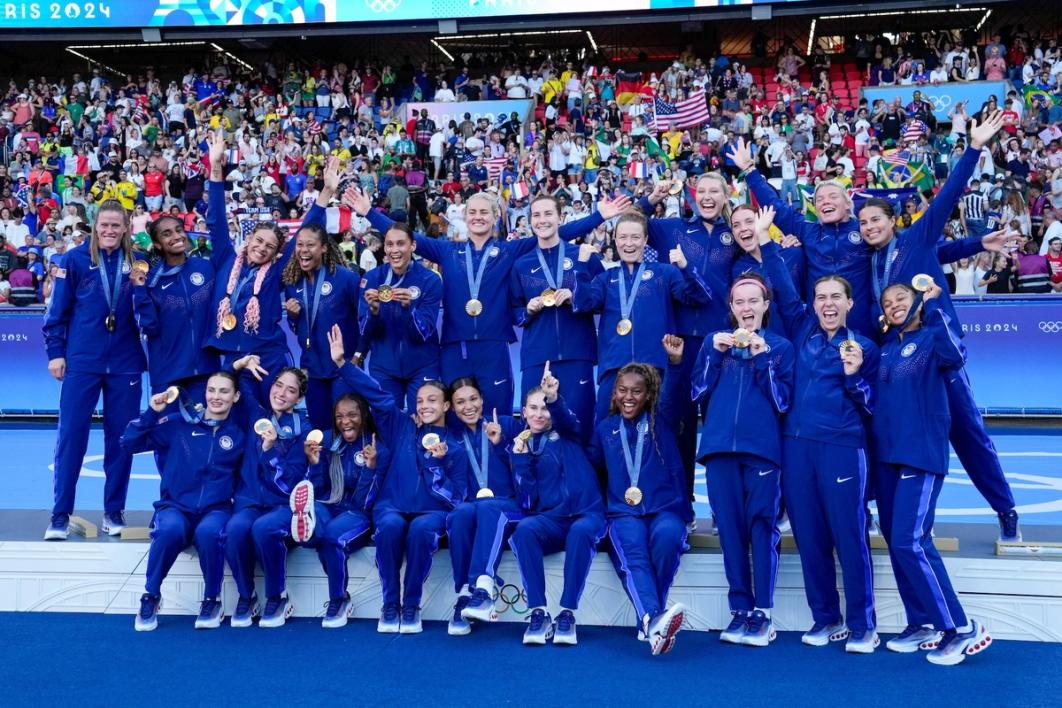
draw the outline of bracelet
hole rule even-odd
[[[738,180],[744,181],[748,174],[754,169],[755,167],[746,169],[740,171],[737,176]]]

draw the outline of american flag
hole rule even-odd
[[[24,210],[28,207],[32,192],[30,186],[26,184],[16,191],[15,196],[17,202],[20,208]]]
[[[651,129],[655,131],[664,130],[672,124],[678,128],[683,128],[701,125],[709,121],[709,113],[704,90],[700,90],[691,94],[688,98],[673,104],[654,96],[654,112],[650,124]]]
[[[485,159],[484,162],[488,172],[488,177],[491,179],[497,179],[499,178],[507,163],[507,157],[502,156],[500,157],[494,157]]]

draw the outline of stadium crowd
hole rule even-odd
[[[1062,58],[1057,39],[1017,31],[975,47],[948,33],[903,36],[897,44],[884,37],[853,37],[847,58],[827,55],[820,46],[805,58],[790,44],[776,58],[749,62],[721,55],[697,58],[689,46],[660,71],[631,71],[602,62],[526,62],[514,57],[461,57],[456,65],[369,64],[304,67],[276,62],[250,72],[225,61],[173,78],[151,72],[116,79],[96,67],[87,75],[9,83],[0,117],[5,160],[0,165],[0,301],[16,305],[48,303],[62,255],[85,239],[100,201],[115,197],[130,211],[139,249],[147,249],[146,224],[163,211],[180,215],[189,231],[201,234],[196,255],[207,254],[204,130],[222,127],[232,136],[226,200],[232,238],[239,245],[243,219],[299,219],[319,194],[323,162],[329,154],[341,158],[345,181],[369,189],[384,212],[440,238],[465,239],[464,202],[476,191],[497,192],[506,206],[504,227],[512,238],[528,237],[528,199],[543,190],[560,198],[565,222],[590,214],[601,195],[643,196],[660,180],[689,179],[716,169],[733,178],[738,171],[726,153],[739,136],[752,141],[754,158],[789,203],[801,200],[801,187],[834,177],[858,189],[880,187],[891,147],[927,172],[904,203],[901,219],[915,218],[962,154],[967,126],[986,110],[1004,110],[1006,130],[984,155],[945,237],[956,238],[1005,226],[1029,239],[1019,252],[967,258],[951,267],[952,291],[959,294],[1062,291],[1061,227],[1055,215],[1062,209]],[[859,97],[859,86],[913,85],[1007,78],[1013,89],[981,106],[954,106],[948,124],[938,124],[926,99],[867,102]],[[492,122],[472,115],[439,126],[426,115],[405,119],[406,101],[468,101],[531,97],[537,107],[524,121],[516,112]],[[350,263],[365,272],[379,262],[383,244],[365,220],[353,218],[336,234]],[[691,96],[706,102],[704,121],[678,128],[656,109],[654,95],[674,107]],[[658,217],[689,213],[689,200],[677,193],[657,206]],[[609,224],[590,235],[610,264],[616,263]],[[733,201],[745,201],[739,184],[734,183]],[[1039,88],[1026,101],[1023,86]]]

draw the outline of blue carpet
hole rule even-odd
[[[0,621],[3,705],[74,705],[80,706],[158,705],[320,705],[330,700],[356,706],[387,705],[431,706],[516,704],[553,706],[650,704],[675,707],[721,700],[727,705],[817,706],[847,703],[875,706],[1059,706],[1057,668],[1062,662],[1062,644],[1000,642],[957,667],[933,667],[920,655],[897,655],[881,649],[872,656],[847,656],[839,643],[820,650],[802,646],[797,633],[785,633],[767,650],[719,644],[718,633],[682,632],[672,654],[651,658],[646,644],[635,641],[633,629],[580,627],[578,647],[522,647],[520,624],[479,626],[470,637],[448,637],[442,623],[427,623],[423,635],[377,635],[374,622],[357,620],[341,630],[323,631],[316,620],[299,619],[278,630],[224,628],[210,632],[194,632],[190,616],[162,616],[159,630],[148,634],[134,633],[132,616],[84,614],[2,613]]]

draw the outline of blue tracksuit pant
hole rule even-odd
[[[461,503],[447,516],[447,535],[456,593],[460,592],[466,585],[474,589],[477,578],[482,575],[496,576],[502,552],[518,521],[526,516],[514,500],[494,498]]]
[[[565,551],[564,584],[560,604],[561,608],[576,610],[587,580],[593,558],[596,554],[596,546],[605,532],[606,522],[603,514],[592,513],[574,517],[539,514],[529,516],[518,523],[509,543],[517,562],[530,609],[547,606],[544,557],[561,551]]]
[[[496,407],[500,415],[512,415],[514,408],[514,383],[508,342],[479,340],[444,343],[441,348],[441,368],[444,382],[448,385],[458,378],[474,376],[478,383],[484,403],[484,411],[490,411]]]
[[[401,604],[406,607],[419,607],[422,597],[423,585],[431,570],[432,558],[441,537],[445,533],[447,512],[435,511],[416,513],[402,513],[395,511],[386,511],[375,515],[375,532],[373,538],[376,548],[376,561],[380,577],[384,605]],[[401,586],[398,579],[404,555],[406,563],[405,573]]]
[[[438,380],[444,380],[439,368],[436,364],[430,364],[419,368],[408,376],[400,377],[382,372],[373,367],[371,357],[369,363],[369,372],[386,392],[392,395],[399,405],[404,405],[406,411],[412,412],[416,410],[416,395],[420,387],[425,381]],[[340,382],[343,392],[349,389]],[[449,383],[448,379],[445,383]]]
[[[983,420],[977,408],[965,369],[948,372],[946,384],[951,422],[949,438],[958,458],[975,487],[997,513],[1008,512],[1016,506],[1010,486],[1005,477],[995,448],[985,429]]]
[[[773,607],[773,598],[778,566],[778,544],[780,537],[776,528],[780,499],[779,469],[770,462],[756,456],[738,453],[714,455],[705,461],[707,488],[710,505],[716,522],[729,589],[730,610],[752,612],[755,608],[768,609]],[[748,564],[751,545],[752,567]]]
[[[684,351],[688,354],[683,357],[678,373],[681,378],[680,390],[685,394],[680,398],[681,409],[679,415],[680,424],[677,433],[677,442],[686,478],[687,489],[691,503],[694,499],[694,483],[696,456],[699,406],[690,399],[686,392],[690,391],[693,368],[697,360],[697,356],[704,342],[704,337],[683,335],[682,338],[685,344]]]
[[[639,625],[645,616],[653,617],[665,609],[668,593],[678,569],[682,553],[688,549],[686,524],[680,516],[671,511],[641,516],[617,516],[609,519],[608,533],[611,544],[610,555],[621,582],[633,605]]]
[[[102,390],[103,400],[104,459],[104,510],[109,513],[122,511],[125,507],[131,468],[132,456],[121,448],[119,441],[129,422],[139,415],[142,386],[140,374],[101,374],[67,371],[60,392],[60,407],[54,463],[54,504],[52,514],[71,514],[74,510],[76,486],[87,448],[92,416]]]
[[[588,441],[593,429],[595,396],[594,363],[584,360],[550,362],[551,373],[559,381],[565,402],[581,423],[583,433],[583,442]],[[521,402],[525,397],[528,391],[540,384],[545,364],[530,365],[522,370],[521,385]]]
[[[191,544],[195,546],[204,579],[204,598],[216,598],[220,596],[224,569],[224,536],[226,524],[231,515],[230,509],[217,509],[199,514],[189,514],[174,508],[164,508],[155,512],[147,563],[145,589],[147,593],[157,596],[161,594],[161,585],[180,553]]]
[[[249,598],[255,594],[254,575],[256,557],[252,529],[257,519],[269,511],[269,508],[254,506],[235,510],[227,525],[225,537],[225,557],[230,569],[240,597]]]
[[[945,477],[902,466],[882,463],[877,468],[878,483],[877,504],[882,532],[889,546],[890,557],[898,590],[905,608],[908,625],[930,625],[941,632],[966,625],[967,619],[951,583],[942,559],[933,542],[931,534],[937,500]]]
[[[815,623],[831,624],[842,620],[833,553],[835,548],[841,565],[846,599],[845,621],[851,631],[867,631],[875,628],[872,568],[866,535],[866,516],[864,498],[867,470],[865,450],[805,439],[785,437],[783,441],[784,464],[781,480],[790,520],[799,551],[807,600]]]
[[[347,591],[348,577],[347,560],[350,554],[364,546],[369,541],[370,518],[363,512],[350,510],[340,511],[330,506],[315,502],[316,526],[313,538],[320,561],[328,579],[329,598],[342,598]]]

